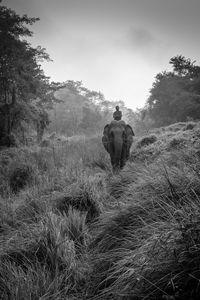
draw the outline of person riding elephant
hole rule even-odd
[[[130,155],[130,149],[133,142],[133,136],[135,135],[131,126],[125,123],[125,122],[121,120],[117,121],[118,120],[114,120],[109,124],[107,124],[104,128],[102,140],[102,142],[106,150],[110,155],[111,163],[113,167],[114,170],[121,169],[123,168]]]
[[[119,120],[117,121],[121,120],[122,116],[122,112],[119,110],[119,106],[116,106],[116,110],[113,114],[113,116],[114,120]]]

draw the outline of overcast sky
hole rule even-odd
[[[108,100],[123,100],[127,106],[133,109],[143,107],[156,74],[170,68],[168,63],[171,57],[180,54],[199,62],[200,36],[200,0],[56,0],[3,0],[2,4],[14,9],[18,14],[26,14],[31,17],[39,17],[40,21],[31,27],[34,33],[31,43],[35,46],[40,45],[46,49],[53,61],[43,65],[45,73],[54,81],[81,80],[84,86],[90,89],[102,92]]]

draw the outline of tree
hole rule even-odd
[[[195,65],[196,60],[192,62],[191,59],[187,59],[183,56],[182,55],[178,55],[170,59],[169,63],[172,65],[174,74],[179,76],[180,77],[189,77],[190,79],[199,76],[200,72],[200,67]]]
[[[79,125],[81,121],[82,115],[82,108],[88,100],[83,94],[82,89],[82,82],[69,80],[69,81],[64,82],[62,87],[57,90],[55,97],[61,102],[56,104],[54,100],[53,109],[50,114],[51,124],[49,130],[59,132],[68,136],[75,135],[73,134],[78,134],[79,129]]]
[[[176,56],[169,61],[173,68],[173,72],[164,72],[157,74],[156,79],[150,91],[150,95],[147,101],[147,106],[146,111],[149,117],[153,119],[154,123],[154,126],[163,126],[168,125],[172,123],[182,121],[186,121],[188,117],[195,119],[199,119],[200,111],[200,67],[195,65],[195,63],[190,60],[182,56]]]
[[[24,122],[31,122],[35,123],[40,114],[36,106],[46,106],[52,101],[55,87],[49,83],[49,78],[45,76],[40,64],[42,61],[50,59],[44,49],[39,46],[34,48],[23,38],[32,36],[32,33],[27,26],[33,25],[39,18],[30,18],[26,15],[20,16],[13,11],[4,6],[0,6],[0,119],[1,117],[0,126],[1,135],[0,138],[0,145],[4,145],[11,146],[12,134],[15,129],[19,129],[19,126]]]

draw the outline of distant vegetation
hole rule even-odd
[[[102,132],[104,126],[111,121],[113,112],[115,110],[115,106],[118,104],[123,112],[123,118],[128,122],[133,123],[135,119],[135,115],[131,109],[127,109],[123,101],[112,101],[106,100],[104,96],[101,92],[91,91],[83,86],[82,82],[69,80],[62,84],[64,87],[56,92],[55,95],[59,102],[54,104],[52,109],[49,113],[50,120],[49,131],[54,132],[68,136],[78,135],[82,134],[87,135],[93,135]]]

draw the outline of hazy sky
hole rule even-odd
[[[40,21],[31,27],[34,33],[31,43],[35,46],[40,45],[45,48],[54,62],[42,64],[46,74],[54,81],[82,80],[84,87],[102,92],[108,100],[123,100],[127,106],[134,109],[143,106],[147,98],[155,76],[159,72],[170,68],[168,63],[170,58],[178,54],[182,54],[187,58],[195,59],[199,65],[200,33],[200,0],[56,0],[5,0],[1,3],[13,9],[20,14],[26,14],[31,17],[39,17]]]

